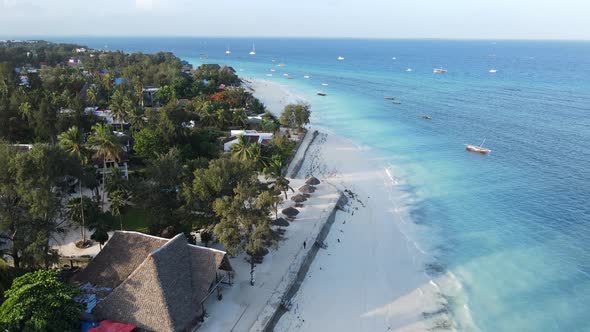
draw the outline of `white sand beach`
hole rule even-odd
[[[370,152],[339,136],[317,127],[320,132],[307,153],[298,177],[303,178],[312,175],[330,183],[349,196],[349,202],[345,212],[336,213],[336,220],[327,239],[328,248],[319,251],[301,287],[292,300],[293,308],[281,318],[276,327],[275,331],[423,331],[435,325],[440,325],[445,316],[436,315],[433,321],[425,321],[423,313],[437,312],[444,301],[437,296],[437,285],[424,273],[424,265],[430,256],[411,240],[421,230],[407,218],[404,207],[406,198],[397,187],[390,170],[386,170]],[[278,114],[287,102],[300,101],[301,97],[290,93],[284,86],[268,81],[251,80],[250,87],[255,90],[255,95],[265,103],[271,112]]]

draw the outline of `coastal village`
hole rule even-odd
[[[149,55],[99,51],[78,45],[54,44],[41,41],[6,41],[0,44],[0,135],[3,139],[0,155],[2,165],[0,243],[2,247],[0,327],[8,331],[33,330],[130,331],[263,331],[276,324],[280,315],[291,309],[290,299],[318,251],[327,246],[323,243],[337,210],[346,207],[346,197],[333,186],[312,176],[298,176],[307,149],[318,133],[306,131],[311,106],[296,102],[272,113],[252,94],[252,88],[242,82],[233,68],[209,63],[196,68],[168,53]]]

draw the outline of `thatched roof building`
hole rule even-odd
[[[301,192],[305,194],[307,194],[315,192],[316,188],[313,186],[307,184],[297,189]]]
[[[297,203],[300,203],[306,201],[307,199],[304,195],[300,194],[296,194],[291,197],[291,200]]]
[[[313,176],[311,176],[311,177],[307,179],[305,183],[309,185],[316,185],[320,184],[320,180]]]
[[[287,207],[289,208],[284,209],[281,211],[285,216],[289,217],[293,217],[299,214],[299,210],[296,209],[292,207]]]
[[[232,272],[232,268],[224,252],[217,250],[188,244],[184,235],[180,234],[171,239],[155,237],[135,232],[115,232],[111,239],[85,269],[73,277],[72,281],[83,284],[89,283],[97,287],[113,288],[113,290],[97,304],[92,313],[100,320],[106,319],[129,323],[143,329],[154,331],[181,331],[190,330],[197,325],[198,320],[203,314],[203,302],[225,277],[222,271]]]

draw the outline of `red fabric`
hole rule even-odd
[[[136,327],[130,324],[127,324],[114,321],[106,320],[102,320],[104,321],[101,321],[98,327],[93,328],[88,331],[90,332],[132,332]]]

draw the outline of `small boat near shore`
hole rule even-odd
[[[328,83],[323,83],[320,85],[324,86],[328,86]]]
[[[392,104],[396,104],[397,105],[401,104],[401,102],[396,100],[392,101]]]
[[[305,79],[309,79],[311,77],[309,75],[305,75],[303,76]]]
[[[394,97],[387,97],[387,96],[383,98],[386,100],[393,100],[396,98]]]
[[[316,94],[319,96],[327,96],[327,94],[321,91],[318,91]]]
[[[485,138],[482,143],[478,146],[473,145],[465,144],[466,147],[464,148],[468,151],[483,154],[488,154],[492,151],[490,149],[486,148],[483,147],[483,146],[485,142]]]
[[[430,116],[425,115],[421,117],[424,119],[427,120],[432,120],[432,117]]]
[[[497,73],[497,69],[491,69],[487,72],[492,73]]]
[[[338,56],[337,60],[341,61],[344,60],[344,57],[340,56]]]
[[[447,70],[443,68],[434,68],[433,71],[434,74],[443,74],[447,72]]]

